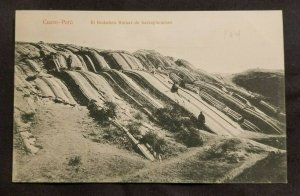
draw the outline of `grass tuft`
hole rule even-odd
[[[33,112],[29,112],[27,113],[23,113],[21,116],[22,119],[25,123],[34,121],[35,113]]]

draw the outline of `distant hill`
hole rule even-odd
[[[262,95],[265,96],[266,100],[282,109],[284,109],[284,74],[283,70],[273,70],[257,69],[253,69],[247,71],[229,76],[232,82],[248,90]]]

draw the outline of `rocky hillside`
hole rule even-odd
[[[137,164],[136,168],[145,167],[145,159],[152,161],[169,159],[179,156],[193,148],[204,146],[212,138],[245,138],[252,134],[260,135],[285,135],[284,113],[276,110],[266,109],[262,96],[252,92],[221,81],[216,77],[198,69],[185,60],[165,56],[153,50],[139,50],[133,53],[125,51],[114,51],[61,44],[40,43],[16,43],[15,54],[15,111],[14,115],[15,141],[16,149],[21,150],[43,157],[39,151],[46,153],[53,152],[65,157],[68,150],[59,152],[59,146],[72,149],[76,148],[70,139],[62,140],[70,134],[76,143],[96,147],[95,143],[111,145],[115,153],[106,156],[111,157],[130,152],[124,163],[130,163],[130,159]],[[68,158],[68,165],[75,170],[82,170],[75,165],[81,165],[83,160],[75,156]],[[17,150],[14,156],[17,168],[23,168],[21,162],[29,162],[26,157],[25,161]],[[206,119],[204,127],[199,126],[197,118],[201,110]],[[51,146],[46,137],[54,137],[58,146]],[[24,171],[14,176],[15,181],[24,179]],[[111,177],[112,173],[108,173],[103,179],[95,178],[89,180],[101,181]],[[171,90],[174,83],[178,84],[178,93]],[[264,145],[265,153],[275,148]],[[53,181],[65,179],[58,175],[53,177]],[[39,164],[37,157],[34,164]],[[78,153],[84,153],[82,148]],[[90,157],[83,158],[90,161]],[[107,169],[114,172],[114,168]],[[56,137],[50,134],[51,130]],[[63,161],[60,167],[64,167]],[[42,177],[38,179],[50,179]],[[80,175],[75,178],[80,179]],[[233,160],[238,162],[242,160]]]
[[[253,69],[255,70],[250,70],[242,73],[236,74],[232,77],[232,81],[236,84],[248,90],[259,94],[264,96],[263,99],[268,102],[269,102],[275,106],[281,108],[279,109],[284,110],[285,106],[284,105],[284,99],[285,95],[284,90],[284,75],[283,71],[264,70],[260,69]]]

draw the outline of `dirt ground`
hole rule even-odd
[[[74,107],[60,104],[55,104],[50,101],[42,103],[37,112],[37,119],[31,130],[33,135],[37,138],[37,144],[43,147],[36,155],[26,154],[22,147],[14,148],[14,164],[13,181],[58,182],[70,181],[75,182],[83,181],[90,182],[104,181],[108,177],[119,176],[137,169],[145,167],[147,161],[137,153],[132,153],[126,150],[118,148],[112,145],[97,143],[83,137],[83,134],[90,129],[94,129],[96,131],[99,125],[92,120],[88,115],[88,110],[84,107],[78,106]],[[69,165],[69,160],[77,156],[80,157],[81,163],[77,166]],[[17,135],[14,142],[18,141]]]

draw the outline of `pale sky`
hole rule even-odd
[[[55,43],[66,43],[99,48],[100,49],[125,50],[133,52],[139,49],[152,49],[161,53],[162,55],[185,59],[195,66],[209,72],[234,73],[253,68],[276,69],[284,69],[282,11],[214,11],[200,12],[196,11],[188,12],[109,12],[95,11],[91,12],[85,11],[16,11],[16,41],[36,42],[41,41]],[[91,24],[91,20],[106,21],[115,21],[117,24],[95,24]],[[73,24],[43,24],[51,21],[61,21],[71,20]],[[166,21],[172,24],[141,24],[143,21]],[[119,20],[120,21],[138,21],[140,24],[118,24]]]

